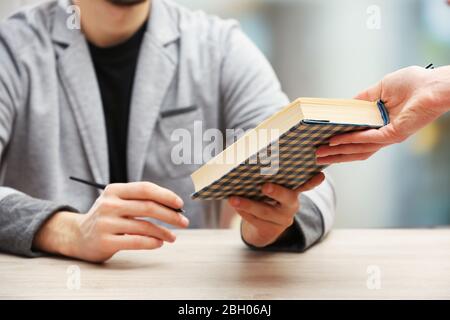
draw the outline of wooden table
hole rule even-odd
[[[167,244],[157,251],[121,252],[103,265],[98,265],[67,259],[49,257],[30,259],[0,254],[0,299],[29,298],[33,299],[60,298],[68,299],[83,298],[184,299],[241,299],[380,298],[450,298],[450,229],[402,230],[335,230],[322,242],[303,254],[257,252],[249,250],[242,244],[237,230],[217,230],[179,231],[176,244]]]

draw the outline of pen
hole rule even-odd
[[[425,68],[426,69],[434,69],[434,67],[433,63],[428,64]]]
[[[93,182],[82,179],[75,177],[71,176],[68,178],[74,181],[88,185],[96,188],[104,190],[106,187],[106,185]],[[185,213],[185,210],[183,209],[176,209],[168,207],[164,205],[162,206],[164,206],[179,213]]]

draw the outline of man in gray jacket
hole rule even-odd
[[[275,75],[265,58],[241,31],[235,21],[226,21],[198,12],[192,12],[166,0],[62,0],[23,10],[2,23],[0,29],[0,142],[1,164],[0,211],[0,250],[27,256],[37,256],[45,252],[97,262],[106,261],[119,250],[157,249],[165,242],[175,242],[173,227],[205,228],[219,226],[222,203],[218,201],[193,201],[188,197],[193,190],[189,175],[201,164],[193,163],[175,164],[171,159],[171,151],[175,143],[170,134],[179,127],[193,133],[193,122],[201,123],[204,129],[250,129],[288,103]],[[269,184],[263,186],[263,192],[278,202],[276,206],[235,197],[228,201],[242,217],[241,233],[243,241],[253,248],[302,251],[320,240],[329,230],[333,221],[335,203],[333,189],[321,173],[296,191]],[[108,185],[104,192],[69,180],[70,175]],[[174,210],[182,207],[186,210],[185,217]],[[76,23],[79,12],[82,20],[78,28]]]

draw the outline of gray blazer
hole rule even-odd
[[[0,31],[0,250],[30,256],[39,255],[31,249],[34,235],[44,221],[57,211],[64,209],[86,213],[99,194],[98,190],[68,180],[71,175],[106,184],[109,180],[107,142],[101,98],[86,41],[80,30],[67,28],[66,22],[71,18],[67,12],[68,1],[53,1],[34,7],[24,9],[1,23]],[[139,58],[132,97],[127,154],[129,181],[150,181],[173,190],[183,198],[192,229],[218,227],[221,205],[220,201],[192,201],[189,196],[193,189],[189,174],[200,165],[176,165],[170,161],[170,152],[175,142],[169,137],[175,128],[184,128],[192,132],[194,120],[202,121],[204,128],[241,128],[245,130],[253,127],[288,102],[270,65],[259,51],[241,31],[236,21],[224,20],[198,12],[191,11],[165,0],[153,0],[153,7]],[[331,227],[335,207],[333,190],[328,180],[318,188],[301,196],[301,208],[298,214],[291,239],[280,241],[271,247],[278,249],[302,251],[320,239]],[[191,111],[179,114],[164,111],[189,107]]]

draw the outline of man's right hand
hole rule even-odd
[[[174,233],[168,229],[151,222],[140,219],[145,217],[152,218],[179,227],[186,228],[189,223],[188,219],[170,208],[178,209],[183,207],[183,200],[173,192],[169,190],[148,182],[132,182],[134,183],[114,184],[108,185],[104,191],[91,208],[87,214],[78,214],[70,212],[59,212],[52,216],[40,229],[36,235],[32,246],[38,250],[72,257],[93,262],[103,262],[107,260],[120,250],[156,249],[162,246],[164,241],[174,242],[176,237]]]

